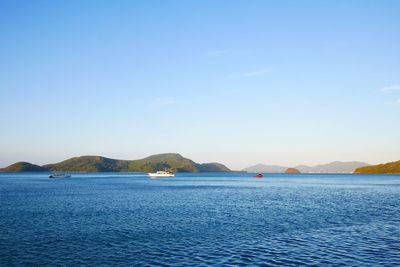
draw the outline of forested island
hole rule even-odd
[[[399,161],[391,162],[383,164],[374,165],[366,166],[358,168],[353,172],[356,174],[400,174],[400,159]]]
[[[108,158],[100,156],[83,156],[71,158],[54,164],[48,164],[41,166],[26,162],[18,162],[0,170],[2,172],[154,172],[154,171],[167,169],[176,172],[227,172],[232,171],[224,165],[219,163],[197,163],[176,153],[166,153],[149,156],[143,159],[135,160],[121,160]]]
[[[231,170],[224,165],[219,163],[197,163],[176,153],[167,153],[163,154],[159,154],[136,160],[123,160],[115,159],[99,156],[85,156],[75,157],[56,163],[39,166],[28,162],[18,162],[0,170],[0,172],[154,172],[158,170],[167,170],[175,172],[230,172]],[[400,161],[396,161],[383,164],[362,166],[355,169],[352,173],[357,174],[400,174]],[[349,162],[333,162],[322,166],[329,166],[330,168],[324,167],[332,173],[334,172],[331,166],[337,166],[341,170],[348,166],[357,164],[362,165],[367,163]],[[278,166],[281,173],[304,173],[298,168],[287,168],[282,172],[283,167]],[[321,173],[322,168],[317,166],[313,169],[310,168],[305,170],[309,173]],[[244,170],[248,172],[255,172],[249,168]],[[253,167],[259,166],[264,167],[264,165],[257,165]],[[257,171],[260,172],[270,172],[268,171]],[[303,165],[302,170],[306,168]]]

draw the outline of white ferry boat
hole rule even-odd
[[[148,174],[150,178],[165,177],[174,177],[175,175],[176,174],[166,171],[158,171],[155,173],[148,173]]]

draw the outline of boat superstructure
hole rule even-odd
[[[148,175],[150,178],[165,177],[174,177],[175,175],[174,173],[167,171],[158,171],[155,173],[148,173]]]

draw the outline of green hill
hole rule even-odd
[[[173,171],[184,172],[199,172],[200,170],[198,166],[201,165],[196,163],[189,159],[183,157],[179,154],[171,153],[167,153],[165,154],[161,154],[150,156],[146,158],[138,160],[131,160],[128,166],[128,171],[152,172],[154,171],[168,169]]]
[[[166,169],[171,171],[184,172],[218,172],[231,171],[225,166],[218,163],[210,163],[200,164],[183,157],[179,154],[171,153],[167,153],[150,156],[146,158],[137,160],[120,160],[97,156],[86,156],[76,157],[57,163],[44,165],[42,167],[28,163],[24,163],[41,168],[37,170],[39,171],[80,172],[153,172]],[[17,168],[12,165],[4,169],[17,172],[22,171],[30,171],[23,168]]]
[[[395,161],[397,162],[391,162],[383,164],[374,165],[357,168],[354,172],[356,174],[400,174],[400,161]]]
[[[40,166],[36,165],[26,162],[17,162],[5,168],[1,169],[0,170],[2,172],[36,172],[47,171],[46,169]]]
[[[205,163],[198,165],[198,167],[200,172],[227,172],[232,171],[225,166],[225,165],[218,163]]]
[[[79,157],[76,157],[57,163],[42,166],[50,171],[57,171],[64,172],[68,171],[75,172],[117,172],[126,170],[128,165],[129,161],[112,159],[99,156],[83,156]]]

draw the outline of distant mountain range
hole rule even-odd
[[[166,169],[181,172],[227,172],[232,171],[224,165],[219,163],[205,163],[203,164],[197,163],[176,153],[164,153],[150,156],[146,158],[137,160],[120,160],[97,156],[84,156],[71,158],[54,164],[48,164],[41,166],[26,162],[18,162],[0,170],[0,172],[96,172],[152,172]],[[293,168],[275,165],[270,165],[258,164],[244,169],[243,171],[249,172],[272,173],[277,173],[294,172],[296,169],[302,173],[353,173],[362,174],[377,173],[400,174],[400,161],[386,163],[384,164],[372,165],[362,162],[352,161],[354,162],[344,162],[336,161],[331,163],[312,166],[300,165]]]
[[[344,162],[337,161],[326,164],[319,165],[311,166],[301,165],[293,167],[298,170],[302,173],[353,173],[357,168],[370,165],[369,164],[362,162],[355,161],[351,162]],[[277,173],[284,173],[289,167],[273,165],[258,164],[244,169],[244,171],[251,172]]]
[[[246,168],[242,170],[247,172],[262,173],[284,173],[288,168],[289,167],[285,167],[276,165],[271,165],[258,164]]]
[[[183,157],[179,154],[173,153],[167,153],[165,154],[161,154],[153,155],[143,159],[135,160],[120,160],[97,156],[84,156],[71,158],[61,162],[53,164],[49,164],[41,166],[26,162],[18,162],[0,170],[2,172],[41,172],[45,171],[60,172],[153,172],[166,169],[181,172],[219,172],[232,171],[221,163],[207,163],[203,164],[197,163],[189,159]]]
[[[400,161],[394,161],[396,162],[391,162],[383,164],[373,165],[357,168],[354,172],[354,173],[359,174],[400,174]]]

